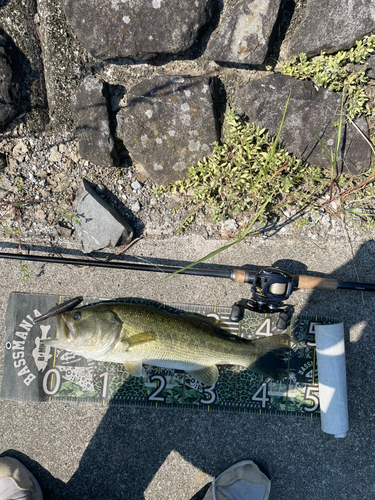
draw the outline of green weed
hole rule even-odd
[[[328,150],[315,130],[313,130],[319,142],[320,147],[324,152],[330,164],[331,176],[330,195],[330,199],[332,199],[333,183],[334,177],[336,170],[338,156],[341,139],[342,132],[343,118],[343,110],[345,99],[345,91],[343,91],[342,96],[340,113],[339,120],[337,124],[337,131],[335,143],[334,154],[330,154]]]
[[[28,265],[21,260],[20,259],[19,263],[21,267],[21,271],[22,275],[23,275],[22,280],[25,281],[29,278],[28,269]]]
[[[369,104],[369,99],[366,94],[365,87],[369,79],[365,74],[366,69],[365,60],[375,51],[375,35],[369,35],[356,42],[356,46],[346,51],[340,51],[332,55],[327,55],[323,50],[320,55],[308,60],[306,54],[302,53],[291,61],[284,63],[280,69],[281,73],[303,80],[308,79],[313,81],[317,86],[329,89],[333,91],[340,91],[344,90],[347,96],[345,104],[345,114],[349,120],[353,120],[355,117],[363,115],[368,116],[372,114]],[[365,64],[361,69],[356,69],[353,64]]]
[[[69,222],[73,225],[78,224],[80,223],[80,219],[76,214],[72,213],[65,209],[62,209],[57,206],[52,206],[52,210],[57,211],[57,216],[64,220],[65,222]]]
[[[64,209],[63,211],[58,213],[59,217],[62,217],[73,224],[79,224],[80,222],[80,218],[75,214],[70,213],[66,210]]]
[[[302,219],[298,219],[295,223],[298,228],[302,228],[308,225],[310,221],[309,220],[308,218],[300,218]]]
[[[331,206],[326,209],[333,217],[341,214],[362,232],[360,225],[350,215],[365,221],[368,227],[375,228],[374,213],[372,203],[375,199],[375,167],[372,172],[355,178],[343,175],[335,176],[344,117],[345,90],[342,99],[334,150],[332,155],[318,136],[319,145],[326,154],[331,166],[330,180],[324,170],[304,164],[279,147],[278,143],[285,117],[289,100],[286,104],[283,116],[276,139],[270,139],[265,131],[243,121],[231,110],[225,116],[225,131],[223,144],[215,143],[212,155],[188,170],[185,179],[157,189],[155,193],[175,192],[186,193],[193,188],[194,192],[183,206],[192,205],[191,212],[180,228],[182,230],[192,223],[200,207],[204,204],[210,208],[213,221],[219,220],[230,214],[250,210],[253,214],[253,219],[243,232],[240,231],[234,241],[220,248],[182,269],[187,269],[207,260],[221,252],[240,242],[247,236],[254,235],[260,231],[253,230],[254,222],[267,220],[266,211],[278,214],[281,208],[287,207],[292,200],[302,214],[307,207],[312,214],[318,209],[329,204],[341,208],[332,211]],[[343,201],[350,195],[361,201],[362,211]],[[309,219],[305,217],[298,220],[295,225],[301,228],[309,224]],[[330,187],[328,199],[322,203],[322,197]]]
[[[322,169],[305,165],[279,146],[278,142],[287,107],[276,139],[271,139],[265,130],[245,122],[230,109],[225,115],[225,129],[223,143],[214,143],[213,153],[194,166],[190,167],[185,178],[154,190],[159,195],[166,192],[177,192],[186,194],[190,199],[181,206],[189,209],[189,214],[179,229],[181,231],[187,228],[194,220],[202,205],[210,212],[213,222],[222,221],[225,217],[247,212],[253,217],[267,200],[266,207],[259,216],[259,222],[266,222],[265,210],[271,209],[277,213],[289,204],[291,195],[300,209],[310,202],[317,188],[326,177]]]

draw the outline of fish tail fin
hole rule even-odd
[[[261,374],[276,380],[284,378],[287,374],[288,362],[288,353],[290,349],[290,336],[287,334],[281,334],[258,339],[252,341],[256,349],[256,360],[247,367]]]

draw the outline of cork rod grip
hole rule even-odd
[[[246,281],[246,271],[241,269],[236,269],[234,272],[234,276],[233,281],[239,283],[245,283]]]
[[[310,289],[331,290],[336,290],[338,285],[338,281],[334,279],[329,279],[310,276],[303,275],[295,276],[295,278],[298,279],[298,284],[297,289]]]

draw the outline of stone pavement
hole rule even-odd
[[[237,413],[220,413],[142,408],[104,408],[92,405],[18,403],[10,401],[0,401],[0,453],[12,455],[25,463],[39,480],[46,499],[60,499],[193,500],[202,499],[212,477],[239,460],[253,459],[272,480],[271,500],[324,500],[329,498],[361,500],[374,498],[373,463],[375,448],[372,438],[375,403],[371,381],[375,376],[374,363],[375,341],[373,311],[375,294],[354,291],[315,292],[296,291],[289,300],[299,310],[343,318],[345,327],[350,430],[346,439],[337,439],[322,433],[319,420]],[[15,261],[0,261],[0,283],[4,293],[1,303],[1,332],[4,337],[4,317],[9,293],[15,291],[96,296],[111,298],[130,296],[146,297],[154,300],[230,305],[240,298],[249,296],[249,286],[222,279],[178,276],[161,282],[159,274],[98,269],[73,270],[66,267],[37,263],[28,263],[30,278],[25,283],[21,279],[20,265]],[[341,280],[375,282],[375,242],[369,241],[350,248],[348,243],[329,241],[323,246],[301,240],[279,237],[268,241],[234,247],[214,258],[212,263],[238,267],[247,264],[253,269],[274,264],[296,274],[321,274]],[[207,241],[197,237],[179,237],[161,241],[141,240],[128,251],[152,262],[173,259],[172,264],[180,265],[197,258],[220,246],[220,242]]]

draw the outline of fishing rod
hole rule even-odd
[[[346,290],[375,291],[375,284],[366,283],[342,282],[334,279],[303,275],[292,275],[285,271],[272,267],[267,267],[256,272],[241,269],[213,270],[191,268],[185,269],[171,266],[124,262],[118,262],[47,256],[23,255],[15,253],[0,252],[0,258],[58,264],[108,268],[165,273],[178,273],[188,275],[231,279],[238,283],[246,283],[251,285],[252,299],[242,299],[233,305],[230,320],[239,321],[242,317],[245,309],[263,313],[281,313],[277,325],[278,329],[285,329],[288,322],[293,312],[292,306],[283,304],[295,290],[302,289],[337,290],[337,289]],[[75,305],[64,303],[58,311],[54,311],[53,315],[61,313],[61,309],[65,310],[72,309]]]

